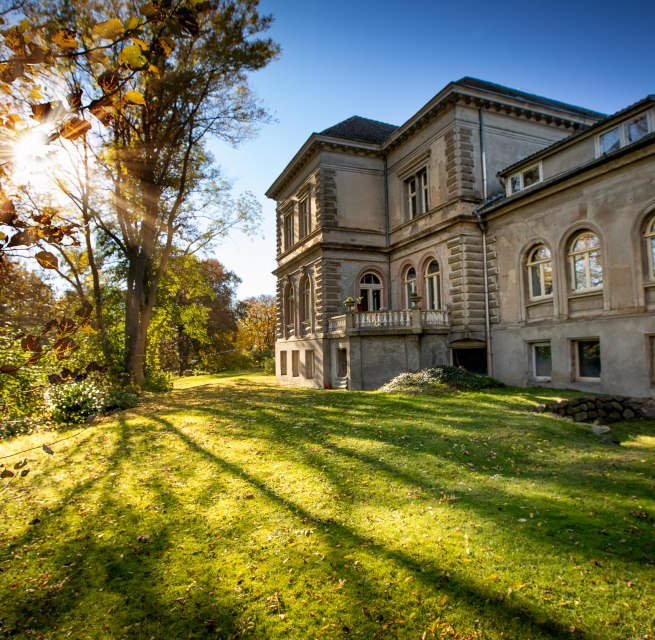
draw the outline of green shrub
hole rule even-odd
[[[46,399],[51,411],[52,420],[61,424],[78,424],[83,422],[91,415],[101,413],[106,406],[107,392],[98,381],[91,379],[51,387],[47,390]]]
[[[263,359],[262,363],[265,374],[271,374],[271,375],[275,374],[275,356],[270,356]]]
[[[139,396],[134,391],[114,388],[107,393],[105,404],[102,411],[121,410],[136,407],[139,402]]]
[[[408,372],[400,374],[379,389],[384,392],[437,393],[456,390],[467,391],[474,391],[489,388],[505,386],[501,382],[487,376],[470,372],[462,368],[445,365],[428,369],[424,369],[415,373]]]
[[[432,368],[427,370],[431,378],[438,382],[454,389],[466,391],[473,391],[488,388],[494,388],[506,386],[503,383],[493,378],[480,374],[472,373],[461,367],[443,365],[438,367]]]
[[[148,391],[155,392],[167,392],[173,389],[173,379],[171,374],[160,369],[155,369],[153,370],[146,370],[146,376],[145,387]]]

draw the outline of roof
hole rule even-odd
[[[398,127],[397,126],[358,116],[353,116],[341,122],[320,132],[321,135],[361,142],[380,144],[384,142]]]
[[[466,76],[452,84],[460,85],[512,98],[543,106],[548,107],[578,115],[594,118],[603,118],[606,114],[566,103],[522,91],[494,83]]]
[[[558,149],[585,135],[589,135],[593,132],[601,129],[614,119],[618,120],[626,115],[631,111],[655,102],[655,95],[651,94],[640,100],[611,115],[605,117],[601,120],[552,144],[547,147],[527,156],[498,172],[498,175],[505,176],[513,172],[521,166],[535,160],[539,157],[549,155]]]

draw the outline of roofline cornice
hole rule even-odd
[[[277,179],[265,193],[267,197],[276,200],[282,190],[288,186],[293,180],[311,161],[320,151],[338,151],[360,155],[376,157],[382,157],[382,150],[379,144],[354,141],[313,133],[288,164]]]

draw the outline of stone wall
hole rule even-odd
[[[650,418],[654,417],[655,407],[651,399],[643,399],[620,396],[582,396],[541,405],[537,408],[537,412],[546,412],[572,419],[577,422],[606,424],[638,417],[645,417]]]

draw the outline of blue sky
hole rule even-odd
[[[262,127],[258,137],[235,150],[218,143],[211,147],[225,174],[233,180],[235,192],[251,190],[262,204],[264,216],[261,234],[253,240],[235,234],[218,247],[216,257],[243,279],[238,292],[239,298],[274,292],[275,245],[274,204],[263,194],[309,136],[355,114],[400,125],[451,81],[468,75],[611,114],[655,91],[655,69],[652,46],[655,3],[641,0],[582,2],[476,2],[428,1],[396,2],[361,0],[317,2],[313,0],[261,0],[261,12],[274,14],[275,22],[269,33],[282,47],[281,58],[250,78],[253,87],[276,120]]]

